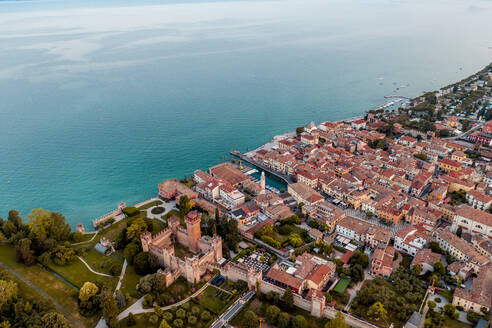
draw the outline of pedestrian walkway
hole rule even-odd
[[[77,256],[85,265],[91,272],[97,275],[108,277],[116,277],[108,274],[98,272],[92,269],[88,263],[82,258],[79,256]]]
[[[76,246],[81,245],[92,242],[97,235],[99,231],[98,229],[95,233],[94,231],[92,238],[89,240],[76,243],[72,243],[71,246]]]

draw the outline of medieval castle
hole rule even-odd
[[[179,276],[183,276],[189,283],[196,283],[200,281],[202,275],[209,269],[213,269],[218,261],[222,259],[222,240],[220,236],[208,237],[210,236],[201,236],[201,230],[200,226],[201,218],[201,214],[195,211],[191,211],[185,217],[186,228],[181,226],[179,217],[174,216],[168,219],[168,227],[153,236],[148,232],[141,235],[142,248],[144,252],[149,252],[157,257],[160,265],[165,269],[158,271],[166,276],[166,282],[167,286],[171,285]],[[176,242],[188,249],[194,256],[181,258],[176,256],[174,246]]]

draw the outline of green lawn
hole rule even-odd
[[[348,286],[351,279],[349,278],[343,278],[341,279],[340,279],[336,286],[332,289],[336,292],[342,294]]]
[[[62,266],[57,265],[52,263],[48,266],[51,270],[55,272],[71,283],[79,288],[86,282],[89,281],[95,282],[96,281],[107,283],[114,287],[116,285],[118,278],[111,278],[97,275],[89,271],[89,269],[76,257],[70,265]]]
[[[81,235],[81,240],[76,243],[82,242],[85,242],[89,240],[94,236],[95,232],[90,232],[92,233],[86,233]]]
[[[13,246],[9,245],[0,245],[0,261],[11,267],[14,270],[21,274],[44,291],[53,298],[74,317],[82,322],[86,327],[94,327],[100,316],[96,316],[88,318],[82,317],[78,312],[78,306],[77,299],[78,291],[61,280],[51,273],[43,269],[40,265],[26,266],[15,261],[15,250]]]
[[[444,319],[441,324],[441,327],[452,328],[472,328],[473,326],[469,324],[467,324],[457,320],[454,320],[445,315],[444,314]]]
[[[92,248],[87,251],[87,255],[83,256],[84,259],[91,267],[95,271],[107,274],[110,274],[110,268],[113,263],[118,263],[123,264],[124,258],[121,250],[114,253],[110,256],[106,256],[98,252],[93,248]]]
[[[155,200],[139,207],[138,208],[138,209],[143,210],[145,210],[155,206],[162,205],[163,203],[163,201],[159,200]]]
[[[209,286],[198,296],[200,300],[199,301],[202,306],[210,311],[210,312],[218,315],[225,311],[226,308],[234,301],[235,297],[232,295],[216,288],[212,286]]]
[[[129,294],[132,299],[128,302],[128,305],[132,304],[137,300],[139,296],[136,287],[139,281],[143,276],[136,274],[133,266],[128,265],[123,279],[120,291],[124,294]]]

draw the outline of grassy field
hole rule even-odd
[[[464,323],[460,321],[456,320],[454,320],[445,315],[444,314],[444,319],[441,324],[441,327],[452,328],[472,328],[472,325]]]
[[[341,279],[340,279],[336,286],[335,286],[333,290],[338,293],[342,294],[348,286],[350,282],[351,279],[349,278],[343,278]]]
[[[81,242],[85,242],[89,240],[94,236],[95,232],[90,232],[92,233],[86,233],[81,235],[81,240],[77,243]]]
[[[145,210],[155,206],[162,205],[163,203],[163,201],[159,200],[155,200],[139,207],[137,208],[140,210]]]
[[[85,326],[90,327],[94,327],[100,317],[97,316],[89,318],[82,317],[78,312],[78,306],[77,299],[78,291],[59,279],[51,273],[43,269],[40,265],[26,266],[15,261],[15,249],[10,245],[0,245],[0,261],[11,267],[11,268],[25,277],[55,299],[66,311],[72,314],[72,316],[84,323]]]
[[[51,264],[47,267],[61,276],[72,284],[79,288],[86,282],[89,281],[94,282],[99,281],[103,283],[107,283],[113,287],[117,284],[117,278],[111,278],[98,275],[91,272],[89,270],[78,258],[75,258],[72,263],[72,264],[64,266],[59,266],[55,264]]]
[[[270,304],[261,301],[255,297],[252,301],[248,302],[241,310],[229,323],[233,326],[238,327],[242,327],[243,319],[245,313],[249,310],[253,311],[259,317],[265,318],[267,309]],[[317,318],[310,315],[310,313],[297,307],[292,308],[294,309],[288,311],[288,314],[292,316],[301,315],[306,319],[308,323],[308,327],[313,328],[323,328],[328,320],[323,318]]]
[[[124,276],[120,290],[124,295],[129,294],[130,298],[127,302],[127,306],[129,306],[135,302],[138,299],[139,295],[136,289],[136,285],[137,285],[142,276],[136,274],[134,269],[133,266],[128,265]]]
[[[225,311],[226,308],[234,301],[234,297],[230,294],[216,288],[212,286],[208,286],[198,297],[200,299],[199,301],[202,306],[210,311],[210,312],[218,315]]]

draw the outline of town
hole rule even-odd
[[[492,297],[492,65],[457,83],[400,103],[397,108],[375,108],[361,118],[301,126],[248,153],[231,150],[231,160],[178,179],[165,180],[157,186],[154,198],[133,206],[124,204],[93,222],[95,232],[87,232],[81,223],[73,233],[60,214],[38,209],[33,211],[24,224],[16,211],[10,211],[8,219],[1,222],[0,264],[4,270],[0,282],[10,279],[24,292],[45,296],[66,319],[66,326],[116,327],[121,326],[150,327],[272,327],[287,328],[328,327],[489,327]],[[38,320],[62,320],[50,312]],[[1,305],[7,306],[15,301],[6,297]]]

